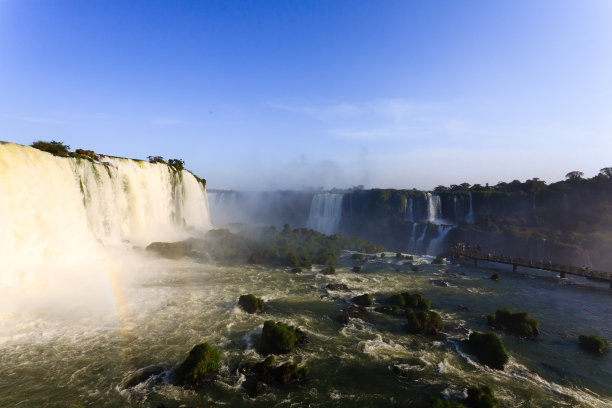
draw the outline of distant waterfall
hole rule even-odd
[[[426,251],[427,254],[433,255],[437,255],[443,251],[443,244],[447,234],[454,228],[450,225],[439,225],[438,228],[437,237],[431,240]]]
[[[437,224],[442,224],[442,214],[441,201],[440,196],[427,193],[427,219],[430,223]]]
[[[404,198],[404,200],[406,200],[405,204],[405,208],[404,219],[411,222],[414,222],[414,220],[413,197],[408,197],[410,198]]]
[[[325,234],[330,235],[338,232],[338,228],[340,223],[342,212],[342,206],[343,194],[327,193],[319,193],[314,196],[311,203],[309,217],[307,223],[307,227]]]
[[[96,259],[103,247],[144,246],[153,241],[167,241],[183,239],[198,232],[204,232],[211,228],[206,191],[201,183],[188,171],[175,172],[166,165],[126,159],[102,157],[103,164],[82,159],[57,157],[33,148],[0,141],[0,283],[36,280],[37,271],[45,272],[55,266],[61,268],[86,260]]]
[[[475,219],[473,208],[472,193],[469,193],[469,209],[467,217],[467,221],[471,222],[469,223],[474,223]]]

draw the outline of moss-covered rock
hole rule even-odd
[[[466,408],[466,406],[458,402],[451,401],[449,400],[436,397],[432,397],[431,399],[431,403],[430,407],[433,408]]]
[[[609,341],[600,337],[596,335],[579,335],[579,344],[581,348],[592,353],[599,354],[604,354],[608,349],[610,345]]]
[[[391,295],[386,301],[387,304],[410,308],[418,310],[428,310],[431,306],[431,301],[420,294],[411,294],[407,292],[403,292],[403,293]]]
[[[409,307],[406,311],[407,323],[408,321],[407,328],[410,333],[428,335],[437,335],[443,328],[443,322],[440,316],[436,312],[423,310],[416,312]]]
[[[272,320],[264,321],[260,346],[261,351],[263,355],[272,354],[286,354],[292,352],[297,344],[305,339],[304,333],[300,330],[292,326],[289,326],[281,322],[273,322]]]
[[[360,273],[362,271],[362,267],[360,266],[353,266],[352,271],[355,273]]]
[[[284,385],[292,383],[299,382],[305,380],[309,372],[308,368],[304,366],[299,366],[296,364],[291,362],[287,362],[273,369],[272,374],[278,383]]]
[[[431,264],[442,265],[445,263],[445,257],[442,255],[438,255],[431,263]]]
[[[529,314],[523,312],[513,313],[507,309],[496,310],[496,314],[487,316],[487,322],[490,326],[508,331],[510,333],[515,335],[529,338],[533,338],[539,335],[538,322],[529,316]]]
[[[481,387],[472,387],[468,388],[468,396],[465,401],[471,408],[499,408],[499,401],[495,398],[493,393],[490,387],[485,385]]]
[[[508,362],[509,358],[501,338],[496,334],[491,332],[485,333],[474,332],[470,334],[468,343],[473,353],[477,356],[481,363],[496,369],[503,370],[506,363]]]
[[[496,273],[495,273],[491,275],[490,279],[495,281],[499,281],[500,279],[500,275]]]
[[[370,320],[367,315],[367,311],[364,307],[360,306],[353,306],[343,309],[343,314],[339,316],[338,320],[344,325],[349,324],[349,318],[354,318],[363,320],[365,322],[369,322]]]
[[[393,305],[403,307],[407,304],[403,295],[404,294],[394,294],[389,297],[386,302],[389,305]]]
[[[294,273],[301,273],[303,271],[301,267],[295,267],[291,269],[291,272]]]
[[[292,362],[288,362],[278,366],[275,365],[275,357],[269,356],[263,361],[258,363],[253,366],[247,366],[240,369],[241,373],[249,375],[246,382],[245,380],[244,386],[247,390],[250,397],[255,397],[267,386],[285,385],[305,381],[309,371],[307,367],[298,365]]]
[[[175,377],[177,385],[188,386],[197,386],[212,379],[217,374],[220,359],[220,355],[218,351],[208,343],[203,343],[195,346],[190,352],[186,359],[175,371]]]
[[[376,307],[374,310],[377,312],[386,314],[394,316],[402,317],[406,315],[406,311],[403,307],[396,305],[383,305],[385,306]]]
[[[405,306],[411,308],[419,310],[428,310],[431,306],[431,301],[420,294],[413,294],[411,295],[405,292],[401,294],[403,295],[405,302]]]
[[[362,295],[351,298],[351,300],[354,304],[365,307],[369,307],[373,305],[373,296],[367,293]]]
[[[242,309],[251,314],[263,312],[265,308],[265,302],[260,298],[258,298],[251,294],[241,295],[239,299],[239,304]]]
[[[322,269],[321,272],[322,273],[325,275],[330,275],[335,274],[335,269],[333,266],[329,265],[328,266]]]
[[[354,253],[351,255],[351,259],[356,260],[364,260],[364,254],[360,253]]]
[[[341,283],[337,283],[333,284],[331,283],[325,286],[325,288],[328,290],[335,291],[350,291],[350,290],[346,284]]]

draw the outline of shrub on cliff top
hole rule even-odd
[[[184,362],[176,369],[175,374],[176,381],[179,385],[196,386],[210,380],[217,373],[220,357],[219,352],[208,343],[203,343],[197,345],[192,349]]]
[[[64,156],[62,157],[68,156],[70,147],[69,145],[66,145],[62,142],[53,141],[49,142],[42,141],[38,140],[40,141],[33,142],[31,146],[35,148],[52,154],[58,156]]]

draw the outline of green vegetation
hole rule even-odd
[[[279,383],[283,385],[303,381],[307,376],[309,372],[308,368],[304,366],[299,366],[296,364],[291,362],[287,362],[273,369],[272,374]]]
[[[449,400],[436,397],[432,397],[431,399],[431,403],[430,407],[433,408],[466,408],[466,406],[458,402],[451,401]]]
[[[147,157],[150,163],[156,163],[167,164],[167,163],[163,158],[162,156],[149,156]]]
[[[523,312],[513,313],[507,309],[496,310],[496,314],[487,316],[487,324],[496,328],[505,330],[512,334],[519,336],[531,338],[535,337],[539,335],[538,322],[529,316],[529,314]]]
[[[258,298],[251,294],[241,295],[239,299],[239,304],[243,310],[251,314],[258,313],[264,311],[265,307],[264,301],[262,299]]]
[[[608,349],[610,345],[609,341],[600,337],[596,335],[579,335],[579,344],[581,348],[592,353],[599,354],[604,354]]]
[[[219,364],[220,358],[219,352],[208,343],[203,343],[195,346],[190,352],[186,360],[175,370],[175,377],[177,384],[185,386],[196,386],[210,380],[217,372]]]
[[[472,351],[478,358],[480,362],[492,368],[502,370],[504,369],[504,365],[508,362],[509,358],[501,338],[496,334],[491,332],[485,333],[474,332],[470,334],[468,343],[471,347]]]
[[[406,309],[402,307],[395,305],[384,305],[375,308],[376,313],[377,312],[384,313],[390,315],[400,317],[406,316]]]
[[[286,354],[292,352],[295,348],[296,344],[305,338],[305,337],[302,331],[292,326],[289,326],[281,322],[276,322],[269,320],[264,322],[260,346],[261,351],[263,355],[272,354]]]
[[[168,165],[169,166],[175,170],[173,171],[180,171],[184,170],[184,168],[185,162],[181,159],[169,159],[167,163]]]
[[[373,306],[373,298],[371,294],[366,293],[366,294],[361,295],[351,298],[351,301],[355,304],[359,306],[368,307]]]
[[[239,235],[223,229],[209,231],[203,239],[193,239],[172,243],[166,243],[156,242],[149,245],[146,250],[156,252],[162,256],[174,259],[186,256],[199,257],[203,254],[217,261],[238,262],[246,262],[254,264],[267,264],[287,266],[295,268],[303,267],[309,268],[314,264],[333,266],[337,263],[342,249],[356,250],[379,250],[381,246],[355,237],[346,237],[340,234],[327,236],[318,232],[302,228],[280,232],[274,227],[255,229],[243,232]]]
[[[424,310],[416,312],[409,307],[406,311],[406,315],[408,323],[407,327],[409,332],[414,334],[433,335],[437,335],[443,328],[443,322],[440,316],[436,312],[430,311],[424,311]]]
[[[386,303],[390,305],[394,305],[411,308],[419,310],[428,310],[431,306],[431,301],[420,294],[412,294],[412,295],[407,292],[403,292],[403,293],[390,296],[387,300]]]
[[[362,267],[360,266],[353,266],[352,271],[355,273],[360,273],[362,271]]]
[[[274,356],[269,356],[263,361],[258,363],[251,367],[242,368],[247,374],[251,371],[256,374],[256,378],[252,380],[248,380],[243,384],[247,390],[250,397],[256,397],[266,386],[283,385],[304,381],[308,375],[309,371],[307,367],[298,365],[292,362],[287,362],[279,366],[275,366],[275,360]]]
[[[326,275],[330,275],[335,274],[335,269],[333,266],[329,265],[328,266],[322,269],[321,272],[322,274]]]
[[[443,255],[438,255],[431,263],[431,264],[442,265],[445,263],[445,256]]]
[[[33,142],[31,146],[35,148],[52,154],[56,156],[68,157],[70,152],[69,153],[70,146],[66,145],[62,142],[53,141],[49,142],[42,141],[38,140],[40,141]]]
[[[351,259],[356,260],[364,260],[364,254],[360,253],[354,253],[351,255]]]
[[[485,385],[481,387],[472,387],[468,388],[468,396],[465,401],[471,408],[499,408],[499,401],[495,398],[493,393],[490,387]]]

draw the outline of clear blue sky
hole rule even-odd
[[[264,189],[310,186],[341,187],[364,184],[368,187],[431,188],[438,184],[499,182],[536,177],[549,181],[560,180],[570,170],[581,170],[590,177],[612,162],[612,1],[571,0],[443,1],[74,1],[0,0],[0,139],[28,145],[35,140],[61,140],[75,148],[82,147],[109,154],[138,158],[154,155],[184,158],[188,168],[208,180],[210,188]]]

